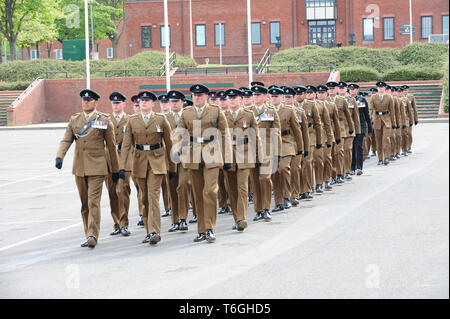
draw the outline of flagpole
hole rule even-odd
[[[248,37],[247,35],[248,41],[248,51],[249,77],[249,87],[251,82],[253,82],[252,54],[252,47],[251,28],[251,1],[247,0],[247,29]]]
[[[88,15],[88,0],[84,0],[85,8],[85,45],[86,65],[86,88],[90,90],[90,65],[89,54],[90,56],[89,47],[89,34]]]
[[[164,0],[164,7],[165,33],[164,35],[165,39],[165,43],[166,63],[166,86],[167,92],[171,90],[170,79],[170,75],[169,54],[169,49],[170,43],[169,39],[168,18],[168,9],[167,0]]]
[[[193,47],[193,43],[192,26],[192,5],[191,0],[189,0],[190,19],[190,55],[192,59],[194,58]]]
[[[412,45],[413,41],[413,33],[412,16],[412,2],[413,1],[409,0],[409,9],[410,25],[410,42]]]

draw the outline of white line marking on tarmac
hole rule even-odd
[[[7,246],[0,248],[0,252],[12,248],[22,245],[35,240],[40,239],[44,237],[49,236],[62,231],[78,226],[79,226],[83,223],[81,222],[74,224],[69,226],[58,229],[54,231],[43,234],[26,240]]]
[[[0,225],[6,225],[21,224],[36,223],[40,223],[45,222],[43,223],[50,222],[57,222],[74,221],[79,220],[79,218],[75,218],[77,219],[65,219],[47,220],[27,221],[6,222],[4,222],[0,223]]]
[[[35,179],[43,177],[56,175],[58,174],[62,174],[59,172],[54,173],[48,174],[36,176],[24,179],[15,181],[9,183],[3,184],[0,185],[0,187],[3,187],[18,183]]]

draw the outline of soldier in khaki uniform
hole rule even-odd
[[[376,142],[378,159],[378,165],[388,165],[389,161],[390,149],[391,147],[389,138],[391,133],[392,123],[395,123],[394,112],[394,103],[392,97],[386,94],[386,83],[381,81],[376,83],[378,90],[378,94],[371,96],[369,103],[369,107],[372,111]]]
[[[278,167],[278,157],[281,152],[282,143],[281,138],[280,120],[277,113],[273,107],[269,106],[266,100],[268,91],[264,86],[256,85],[251,88],[253,95],[253,100],[254,104],[248,110],[252,110],[256,119],[260,141],[257,161],[255,168],[251,169],[250,175],[250,179],[253,186],[254,200],[254,210],[256,214],[253,221],[263,220],[267,222],[271,221],[270,207],[272,196],[272,182],[271,178],[272,174]],[[276,163],[276,167],[272,164]]]
[[[229,89],[224,93],[228,96],[230,108],[225,113],[227,120],[229,133],[231,137],[233,153],[232,156],[233,160],[232,167],[228,170],[224,172],[230,188],[229,193],[232,210],[235,223],[233,228],[243,232],[248,225],[248,184],[250,171],[255,167],[258,138],[258,126],[255,118],[251,110],[247,110],[242,107],[242,97],[244,93],[240,90],[236,89]]]
[[[409,88],[411,88],[407,85],[403,85],[403,95],[407,97],[410,103],[411,110],[413,115],[414,121],[413,123],[410,123],[409,134],[408,133],[409,140],[407,145],[409,147],[407,151],[408,154],[412,153],[411,148],[413,139],[412,134],[412,124],[417,125],[419,121],[418,116],[416,99],[414,95],[409,93]]]
[[[282,103],[281,102],[281,95],[285,95],[285,98],[292,99],[296,92],[291,88],[286,86],[285,90],[273,87],[269,92],[274,109],[276,110],[280,120],[282,145],[278,170],[272,175],[273,188],[274,188],[275,207],[271,212],[278,212],[291,207],[291,204],[290,200],[292,196],[291,179],[291,174],[290,169],[293,158],[297,155],[302,155],[304,150],[302,132],[293,106],[288,106]]]
[[[141,192],[139,188],[137,180],[135,177],[131,176],[131,178],[135,186],[137,194],[138,206],[139,219],[137,225],[138,226],[142,226],[143,228],[144,224],[143,218],[142,216],[144,208],[143,206]],[[139,100],[138,95],[131,96],[131,100],[133,104],[133,108],[134,114],[140,113],[140,111]]]
[[[341,139],[345,140],[355,129],[351,114],[348,107],[348,102],[343,96],[337,95],[338,91],[339,83],[334,81],[326,82],[328,89],[328,96],[327,100],[335,104],[338,110],[339,119],[340,123],[340,133]],[[331,184],[340,183],[338,184],[344,183],[345,166],[344,146],[344,142],[334,144],[334,148],[332,152],[333,168]]]
[[[293,160],[291,164],[291,184],[292,190],[291,201],[292,205],[297,206],[299,202],[300,198],[301,190],[301,172],[302,162],[303,158],[309,156],[310,143],[309,139],[309,135],[308,122],[306,114],[304,110],[301,106],[304,100],[304,94],[306,91],[306,87],[302,86],[294,86],[293,88],[295,92],[294,103],[293,107],[295,111],[296,115],[302,131],[303,142],[304,146],[304,151],[302,155],[296,155]]]
[[[359,112],[357,107],[357,103],[355,98],[351,97],[348,91],[348,84],[342,81],[339,84],[339,95],[345,98],[348,104],[348,106],[352,119],[354,131],[349,131],[347,136],[344,140],[344,180],[350,180],[353,178],[350,176],[353,148],[353,141],[357,134],[361,134],[361,129],[360,125]]]
[[[101,218],[100,205],[103,183],[108,173],[108,168],[105,151],[105,141],[106,143],[106,149],[110,156],[113,177],[113,181],[117,182],[119,178],[119,168],[113,127],[109,122],[108,118],[105,114],[99,113],[96,109],[100,97],[94,90],[86,89],[80,92],[82,103],[83,112],[74,114],[70,119],[69,123],[63,138],[60,143],[57,153],[55,163],[56,168],[61,169],[65,155],[74,141],[76,141],[76,145],[72,173],[74,174],[82,206],[81,211],[86,240],[81,246],[92,248],[96,246],[100,229],[100,222]]]
[[[328,144],[326,148],[324,148],[324,170],[323,179],[325,186],[324,185],[325,190],[331,190],[330,181],[332,176],[333,166],[332,156],[334,148],[336,147],[336,144],[341,144],[341,130],[339,118],[339,113],[337,108],[335,104],[327,100],[328,91],[328,87],[325,85],[319,85],[317,88],[318,91],[317,96],[317,103],[321,104],[325,107],[328,112],[330,119],[333,134],[333,138],[332,145]]]
[[[334,140],[334,135],[332,129],[330,117],[328,111],[324,105],[316,101],[316,94],[318,90],[316,87],[310,85],[305,86],[314,92],[307,94],[306,98],[314,102],[316,106],[317,111],[321,119],[322,127],[322,132],[321,136],[320,147],[316,147],[314,151],[313,155],[315,182],[315,192],[319,193],[323,193],[324,161],[324,148],[321,146],[325,143],[327,148],[331,148]],[[326,87],[321,85],[321,90],[326,93]]]
[[[172,211],[172,225],[168,232],[172,232],[180,230],[183,231],[188,231],[188,225],[186,221],[188,215],[190,186],[189,175],[188,170],[183,167],[179,161],[179,159],[176,159],[177,166],[177,175],[169,180],[169,186]],[[167,96],[171,105],[171,111],[165,115],[170,125],[173,132],[172,135],[172,141],[174,145],[177,141],[178,137],[176,135],[175,130],[177,126],[181,121],[182,109],[185,97],[183,93],[173,90],[168,92]]]
[[[131,189],[130,187],[131,161],[125,169],[125,175],[115,183],[109,175],[106,179],[106,184],[110,201],[111,213],[114,223],[114,231],[109,235],[116,235],[121,234],[124,236],[129,236],[130,232],[128,229],[128,217],[130,202],[130,197]],[[109,116],[109,121],[114,128],[116,147],[118,153],[118,157],[120,157],[123,139],[124,129],[128,120],[128,116],[124,111],[126,96],[119,92],[112,92],[109,97],[113,111]],[[107,153],[108,168],[111,170],[111,161]]]
[[[169,182],[169,178],[167,174],[166,176],[163,180],[162,185],[162,194],[164,206],[164,212],[161,217],[166,217],[171,216],[172,212],[172,200],[170,195]],[[166,116],[170,111],[170,107],[169,100],[167,96],[167,94],[161,94],[158,98],[159,106],[157,113],[158,112]]]
[[[130,117],[124,132],[124,138],[120,160],[121,175],[124,171],[128,162],[132,160],[132,175],[137,178],[139,186],[142,191],[142,196],[144,207],[143,219],[147,235],[143,241],[143,243],[157,244],[161,239],[161,219],[159,202],[161,185],[164,178],[168,171],[171,178],[176,175],[174,163],[169,160],[172,146],[170,125],[164,115],[152,111],[157,97],[151,92],[147,91],[139,92],[141,114],[135,114]],[[133,152],[131,148],[135,148]]]
[[[177,130],[183,130],[185,134],[189,136],[189,146],[182,147],[181,161],[185,168],[189,169],[191,182],[193,189],[198,229],[198,235],[193,241],[198,242],[205,240],[213,243],[216,239],[214,232],[217,214],[217,203],[218,181],[219,170],[222,166],[225,171],[231,168],[231,162],[224,162],[225,150],[230,153],[231,145],[231,141],[225,134],[228,125],[225,116],[219,107],[213,106],[206,103],[209,90],[206,86],[200,84],[196,84],[190,87],[192,94],[194,106],[184,108]],[[222,145],[219,140],[219,136],[222,140]]]
[[[365,158],[368,159],[372,156],[375,156],[376,148],[375,141],[374,132],[373,129],[371,133],[368,132],[366,136],[364,146],[364,150]],[[370,95],[367,100],[370,99],[370,96],[376,95],[378,91],[377,88],[370,88]],[[372,120],[373,116],[371,109],[369,107],[369,115]],[[370,150],[372,150],[372,152],[370,155]],[[373,123],[372,121],[372,125],[373,127]]]
[[[312,199],[311,191],[314,187],[313,172],[313,157],[314,151],[322,147],[321,140],[322,142],[322,123],[321,118],[314,100],[315,93],[313,88],[311,87],[306,87],[305,96],[306,99],[300,104],[301,108],[305,111],[308,124],[310,148],[307,156],[304,156],[302,160],[301,171],[301,191],[300,199]]]
[[[411,131],[411,128],[414,122],[414,116],[410,101],[404,94],[404,90],[402,86],[400,89],[400,107],[403,120],[402,133],[402,138],[401,147],[403,156],[408,156],[407,151],[410,147],[409,143],[411,139],[409,135]]]
[[[395,131],[394,129],[394,133],[395,145],[393,150],[391,150],[391,160],[394,159],[400,159],[401,139],[401,129],[404,124],[404,120],[401,116],[401,101],[399,97],[400,93],[399,88],[395,87],[392,87],[392,95],[395,101],[395,116],[397,121],[397,125]]]

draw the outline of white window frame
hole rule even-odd
[[[112,47],[108,47],[110,48],[107,48],[107,57],[108,59],[112,59],[114,55],[114,52]]]

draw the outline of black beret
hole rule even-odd
[[[252,83],[251,81],[251,86],[260,86],[264,87],[265,86],[264,83],[257,81],[253,81]]]
[[[376,86],[379,87],[387,87],[387,84],[384,82],[380,81],[376,83]]]
[[[190,100],[187,99],[185,100],[184,101],[183,107],[192,106],[193,104],[194,103]]]
[[[228,97],[233,96],[242,96],[243,92],[239,89],[232,88],[227,90],[226,89],[225,93]]]
[[[370,88],[369,91],[373,93],[377,93],[378,91],[378,89],[376,88]]]
[[[268,93],[272,96],[276,96],[283,95],[284,93],[284,92],[281,88],[277,87],[274,87],[270,89],[269,88]]]
[[[140,102],[139,101],[138,95],[134,95],[131,97],[131,101],[136,104]]]
[[[123,93],[118,92],[114,92],[110,94],[109,99],[111,102],[116,103],[120,103],[126,101],[127,97],[122,94]]]
[[[253,95],[253,91],[251,90],[244,90],[242,91],[243,93],[243,97],[251,97]]]
[[[222,91],[217,91],[217,95],[220,100],[226,100],[227,98],[226,93],[225,95],[225,91],[221,90]]]
[[[92,99],[96,100],[100,99],[100,95],[96,92],[90,89],[85,89],[80,92],[80,97],[83,99]]]
[[[307,88],[305,86],[297,85],[292,88],[295,90],[296,94],[304,94],[306,92]]]
[[[328,91],[328,87],[324,85],[320,85],[318,86],[317,87],[317,92],[326,92]]]
[[[334,88],[339,86],[339,83],[335,81],[330,81],[325,84],[328,88]]]
[[[253,86],[251,89],[254,95],[267,94],[268,90],[268,89],[263,86],[255,85],[257,86]]]
[[[274,84],[273,84],[269,86],[268,89],[269,90],[273,88],[278,88],[278,86]]]
[[[190,92],[198,94],[207,94],[209,93],[209,89],[205,86],[201,84],[194,84],[194,85],[190,87]]]
[[[163,94],[159,96],[158,99],[160,102],[167,103],[169,102],[169,98],[167,94]]]
[[[307,85],[306,88],[306,90],[307,88],[306,93],[313,93],[317,92],[317,91],[316,87],[315,87],[311,85]]]
[[[342,81],[341,80],[338,84],[339,88],[344,88],[348,86],[346,82]]]
[[[287,96],[292,96],[296,95],[296,92],[293,88],[289,87],[284,87],[283,92],[284,90],[284,95]]]
[[[170,101],[184,100],[185,99],[185,95],[182,92],[174,90],[172,90],[167,93]]]
[[[347,88],[352,89],[359,89],[359,85],[357,84],[353,83],[347,86],[349,87]]]
[[[153,93],[149,91],[143,91],[138,94],[138,97],[140,100],[145,99],[150,99],[154,101],[158,100],[157,99],[156,95]]]

